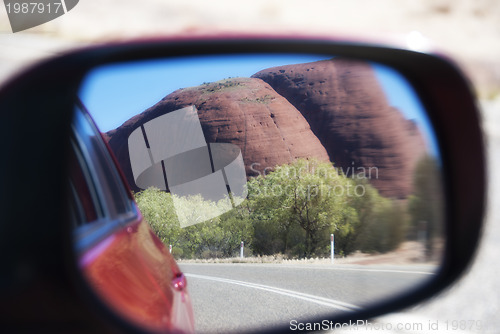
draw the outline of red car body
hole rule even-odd
[[[169,251],[151,229],[140,213],[114,159],[112,154],[87,111],[80,104],[77,108],[72,126],[73,130],[70,180],[71,194],[72,220],[75,226],[74,233],[78,263],[90,287],[107,306],[121,317],[130,320],[141,328],[159,332],[174,332],[189,333],[194,332],[193,312],[189,295],[187,291],[186,280]]]

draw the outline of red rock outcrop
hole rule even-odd
[[[190,105],[196,106],[201,124],[207,143],[231,143],[240,146],[248,177],[264,173],[264,169],[291,162],[300,157],[314,157],[326,161],[330,160],[326,150],[311,130],[305,118],[296,108],[261,79],[251,78],[234,78],[195,87],[180,89],[170,94],[149,109],[125,122],[122,126],[105,134],[109,144],[121,166],[127,179],[133,190],[138,190],[133,179],[128,149],[128,138],[131,132],[141,125],[159,116]]]
[[[371,172],[370,181],[384,196],[395,198],[406,198],[411,192],[413,173],[417,161],[425,151],[425,144],[420,132],[413,121],[405,119],[401,112],[390,106],[372,68],[368,63],[337,58],[317,62],[283,66],[263,70],[252,76],[264,80],[299,110],[310,124],[311,128],[326,149],[332,162],[349,175]]]
[[[255,176],[277,165],[288,163],[300,157],[313,157],[331,161],[348,176],[367,178],[385,196],[395,198],[405,198],[411,193],[413,174],[417,160],[425,153],[425,144],[419,129],[413,121],[405,119],[400,111],[390,106],[371,66],[363,62],[338,59],[270,68],[257,73],[251,78],[228,79],[195,87],[180,89],[168,95],[152,107],[127,121],[122,126],[105,134],[133,190],[138,190],[133,179],[128,152],[128,137],[133,130],[152,119],[172,111],[191,105],[196,106],[207,143],[223,142],[238,145],[243,155],[247,176]]]

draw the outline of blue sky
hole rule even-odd
[[[165,96],[180,88],[196,86],[206,82],[211,82],[230,77],[248,77],[263,69],[276,66],[310,62],[331,58],[331,56],[311,55],[238,55],[190,57],[145,61],[104,66],[93,71],[85,78],[80,91],[80,97],[101,130],[105,132],[118,127],[130,118],[155,104]],[[408,82],[397,72],[388,67],[372,63],[378,78],[391,105],[402,111],[406,118],[415,120],[426,138],[431,152],[436,155],[437,147],[430,123],[417,96]]]
[[[106,66],[93,71],[86,78],[80,92],[81,99],[91,113],[101,131],[107,131],[117,127],[130,118],[155,104],[165,96],[180,88],[197,86],[205,82],[212,82],[231,77],[249,77],[259,71],[271,67],[283,65],[311,62],[332,57],[321,57],[309,55],[266,55],[258,56],[253,55],[249,56],[210,56],[151,61]]]

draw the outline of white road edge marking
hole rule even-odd
[[[349,271],[362,271],[369,272],[392,273],[409,274],[432,275],[437,275],[437,273],[435,272],[416,271],[408,270],[385,269],[363,268],[357,268],[335,267],[311,267],[310,269],[326,270]],[[301,269],[303,269],[303,267],[295,266],[288,266],[288,268]],[[280,268],[287,268],[284,266]]]
[[[323,267],[317,266],[311,266],[303,265],[303,266],[283,264],[283,265],[270,264],[264,263],[265,264],[255,263],[240,263],[236,264],[228,263],[212,263],[218,265],[226,265],[230,264],[233,265],[256,266],[263,266],[277,268],[301,269],[320,270],[347,271],[377,272],[382,273],[394,273],[409,274],[432,275],[436,275],[439,273],[437,272],[417,271],[411,270],[384,269],[366,268],[357,268],[341,267],[344,265],[328,266]],[[182,263],[180,264],[193,265],[206,265],[206,263]]]
[[[268,286],[259,284],[216,277],[195,274],[191,274],[185,273],[185,276],[189,277],[209,280],[252,288],[258,289],[295,298],[307,301],[321,305],[337,309],[344,311],[351,311],[360,310],[361,307],[351,304],[327,298],[312,295],[308,294],[285,289]]]

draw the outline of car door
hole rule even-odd
[[[76,108],[72,129],[72,144],[70,180],[72,210],[71,211],[74,230],[75,246],[79,264],[84,276],[100,297],[104,299],[114,312],[131,319],[139,325],[154,330],[171,330],[187,332],[193,332],[193,317],[190,299],[186,289],[186,280],[168,250],[149,227],[139,211],[101,135],[81,103]]]

